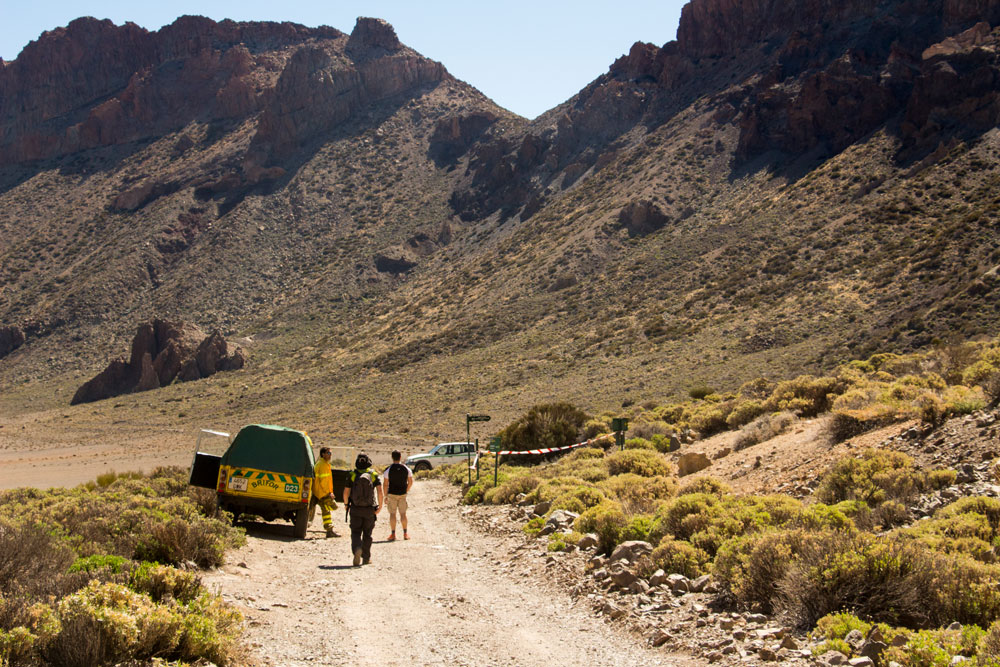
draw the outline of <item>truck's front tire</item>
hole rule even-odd
[[[294,529],[293,534],[295,538],[302,539],[306,537],[306,535],[308,524],[308,507],[303,507],[296,511],[294,522]]]

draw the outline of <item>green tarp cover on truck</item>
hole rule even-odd
[[[243,467],[307,477],[312,477],[315,462],[311,442],[306,434],[300,431],[279,426],[254,424],[243,427],[222,457],[221,464],[236,467]]]

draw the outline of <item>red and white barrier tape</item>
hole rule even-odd
[[[580,447],[589,445],[614,436],[613,432],[612,434],[607,434],[582,442],[567,446],[552,448],[546,448],[530,450],[505,450],[497,453],[498,456],[511,455],[540,455],[574,449]]]

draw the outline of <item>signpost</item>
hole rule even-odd
[[[615,432],[616,444],[620,450],[624,450],[624,434],[628,427],[628,418],[612,418],[611,430]]]
[[[488,415],[479,414],[473,415],[467,414],[466,419],[467,433],[466,444],[471,443],[470,424],[473,422],[488,422],[492,418]],[[469,462],[469,483],[471,487],[471,450],[467,450],[468,454],[467,458]],[[478,450],[478,439],[476,449]]]

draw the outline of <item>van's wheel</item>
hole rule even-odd
[[[431,465],[425,461],[421,461],[416,463],[414,467],[414,472],[418,472],[431,469]]]
[[[294,531],[293,533],[295,538],[302,539],[306,537],[306,535],[308,524],[308,507],[304,507],[296,511],[294,522]]]

